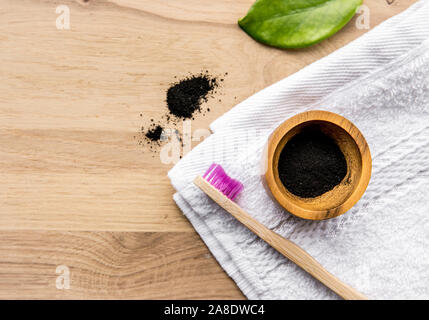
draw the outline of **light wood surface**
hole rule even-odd
[[[172,200],[173,189],[165,175],[173,164],[161,164],[159,156],[138,144],[140,127],[148,124],[151,118],[159,119],[165,112],[165,91],[175,78],[206,69],[215,75],[228,73],[217,95],[208,101],[211,111],[206,116],[198,115],[192,123],[193,129],[208,128],[209,123],[247,97],[343,46],[368,30],[355,28],[355,19],[338,34],[316,46],[301,51],[283,51],[266,47],[255,42],[238,28],[236,21],[247,12],[253,0],[221,0],[217,1],[185,0],[113,0],[109,1],[35,0],[0,0],[0,298],[243,298],[242,294],[217,264]],[[370,9],[371,27],[407,8],[415,0],[396,0],[390,6],[384,0],[365,0]],[[69,265],[72,279],[70,290],[55,289],[55,267],[60,264]],[[57,30],[56,25],[56,7],[63,4],[70,8],[70,30]]]
[[[267,144],[267,170],[265,176],[267,187],[277,201],[289,212],[301,218],[313,220],[322,220],[336,217],[347,212],[353,206],[357,203],[364,193],[369,183],[372,169],[372,162],[370,150],[365,138],[356,126],[347,119],[335,113],[317,110],[312,110],[295,115],[281,124],[271,135]],[[303,130],[312,127],[331,137],[337,144],[344,155],[347,165],[347,173],[341,182],[331,190],[317,197],[311,198],[302,198],[289,192],[280,179],[278,165],[281,152],[290,139]]]
[[[1,254],[0,273],[0,299],[18,298],[23,299],[39,298],[44,299],[161,299],[165,298],[174,299],[229,299],[240,298],[241,294],[232,280],[228,279],[220,267],[208,252],[196,233],[158,232],[85,232],[33,231],[0,231],[0,250]],[[58,266],[68,266],[70,274],[70,289],[57,289],[56,280],[62,274],[56,272]]]
[[[329,272],[304,250],[293,242],[282,237],[259,222],[242,209],[234,202],[229,199],[220,192],[203,178],[199,176],[195,179],[194,183],[215,202],[228,212],[249,229],[284,256],[292,261],[341,297],[347,300],[368,300],[368,298],[353,288],[344,283]]]

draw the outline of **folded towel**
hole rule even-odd
[[[243,183],[244,189],[237,200],[238,204],[265,225],[304,248],[327,269],[345,282],[373,299],[386,299],[429,298],[429,196],[429,41],[429,1],[420,1],[407,10],[383,23],[352,43],[242,102],[211,125],[214,133],[183,158],[168,174],[177,192],[173,197],[220,264],[249,299],[319,299],[338,298],[335,294],[267,245],[204,195],[192,182],[196,175],[203,174],[211,163],[216,162],[222,165],[230,175]],[[327,110],[340,114],[355,123],[367,139],[373,158],[373,174],[368,188],[362,199],[345,215],[325,221],[309,221],[297,218],[285,211],[271,199],[263,185],[260,166],[265,144],[270,133],[283,121],[296,114],[311,109]]]

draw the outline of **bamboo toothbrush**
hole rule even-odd
[[[214,201],[233,216],[245,226],[266,242],[283,255],[292,261],[337,294],[347,300],[367,300],[368,298],[343,282],[327,271],[327,270],[305,251],[293,242],[282,237],[278,234],[261,224],[242,209],[233,201],[243,188],[240,182],[229,177],[220,165],[212,164],[203,177],[199,176],[194,180],[195,184]]]

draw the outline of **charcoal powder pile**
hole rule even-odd
[[[151,141],[156,142],[161,140],[162,132],[163,132],[163,128],[159,124],[155,126],[147,131],[145,135],[147,139],[148,139]]]
[[[167,91],[167,98],[166,100],[168,109],[171,114],[179,118],[187,119],[191,118],[196,111],[201,111],[201,104],[206,101],[209,95],[218,85],[217,79],[202,73],[202,74],[190,76],[170,86]]]

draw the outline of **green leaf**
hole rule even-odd
[[[283,48],[299,48],[306,47],[319,42],[329,37],[341,29],[354,15],[359,6],[362,4],[362,0],[257,0],[250,9],[246,16],[238,21],[241,28],[253,38],[262,43],[272,46]]]

